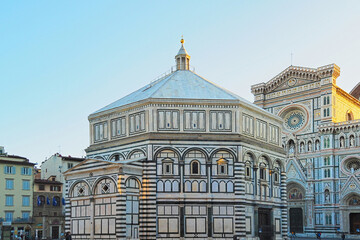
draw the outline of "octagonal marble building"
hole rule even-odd
[[[281,145],[281,135],[282,119],[207,80],[190,70],[190,57],[184,48],[183,41],[176,58],[176,69],[155,81],[89,115],[90,131],[90,145],[86,150],[88,159],[66,172],[67,185],[66,229],[72,232],[73,239],[233,239],[234,235],[241,239],[282,239],[286,237],[287,228],[286,179],[284,165],[285,153]]]

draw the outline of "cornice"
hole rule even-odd
[[[322,124],[318,126],[319,132],[323,133],[326,132],[330,132],[346,130],[350,130],[357,127],[360,127],[360,121],[359,119],[357,120],[347,121],[336,123],[333,122],[329,123]]]
[[[360,101],[350,94],[345,91],[339,87],[335,85],[336,91],[336,93],[345,97],[353,103],[359,106],[360,106]]]
[[[301,78],[306,80],[317,81],[323,78],[330,77],[337,78],[340,74],[340,68],[335,64],[331,64],[317,68],[311,68],[296,66],[290,66],[270,80],[266,83],[255,84],[251,88],[253,94],[255,95],[268,93],[274,90],[281,85],[286,81],[293,77],[297,78]]]

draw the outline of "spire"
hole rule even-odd
[[[180,49],[178,53],[175,57],[176,61],[176,66],[177,70],[189,70],[189,67],[190,57],[186,51],[184,47],[184,41],[183,37],[180,42],[182,44]]]

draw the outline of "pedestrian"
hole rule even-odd
[[[65,240],[72,240],[71,233],[69,232],[67,232],[65,238]]]
[[[341,238],[343,239],[341,240],[345,240],[345,233],[343,232]]]
[[[319,232],[316,233],[317,239],[321,239],[321,233]]]

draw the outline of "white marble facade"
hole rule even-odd
[[[323,238],[330,237],[340,237],[341,233],[345,232],[347,238],[359,239],[359,235],[355,229],[360,229],[360,206],[358,202],[360,195],[359,175],[360,159],[360,122],[348,113],[358,112],[359,101],[341,89],[336,84],[336,79],[340,73],[339,67],[333,64],[315,69],[291,66],[268,82],[252,86],[252,91],[255,97],[255,103],[268,111],[281,117],[284,121],[282,143],[287,155],[286,163],[287,183],[288,217],[288,232],[296,232],[296,236],[309,236],[314,237],[316,232],[321,232]],[[345,117],[345,109],[348,116]],[[342,118],[347,120],[338,120]]]
[[[65,173],[67,180],[66,189],[68,193],[66,227],[72,234],[73,239],[230,239],[236,236],[241,239],[284,239],[287,234],[285,154],[282,148],[281,132],[282,120],[270,113],[209,82],[190,70],[188,65],[190,57],[182,46],[176,58],[177,66],[176,71],[103,108],[89,116],[91,145],[87,148],[87,160]]]

